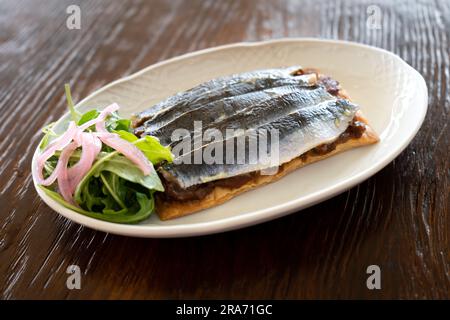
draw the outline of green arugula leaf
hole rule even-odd
[[[119,119],[115,121],[117,122],[116,123],[115,130],[119,130],[130,131],[131,129],[131,120],[127,119]]]
[[[75,110],[71,94],[70,86],[67,82],[65,85],[65,91],[67,103],[71,117],[71,120],[77,122],[80,117],[81,116],[79,112]]]
[[[173,160],[173,155],[171,152],[169,147],[165,147],[160,144],[158,139],[154,137],[150,136],[144,136],[144,137],[134,142],[135,146],[139,148],[153,164],[157,164],[163,161],[172,162]]]
[[[116,217],[123,216],[123,220],[129,221],[149,216],[154,209],[154,204],[153,193],[156,191],[165,191],[156,171],[146,176],[129,160],[115,151],[103,156],[95,162],[93,166],[81,181],[76,190],[74,197],[75,201],[84,210],[105,215],[104,220],[112,216]],[[129,215],[137,215],[132,219]],[[117,218],[108,221],[117,221]]]
[[[133,142],[138,140],[139,138],[132,133],[124,130],[114,130],[114,133],[118,134],[121,138],[129,142]]]
[[[164,191],[164,189],[156,171],[148,175],[144,175],[138,167],[128,159],[117,152],[113,152],[98,160],[83,178],[75,192],[75,199],[78,203],[78,198],[80,191],[83,186],[92,176],[99,177],[101,172],[106,171],[111,172],[128,181],[139,184],[148,189],[159,191]]]
[[[119,186],[121,185],[117,182],[118,180],[118,176],[107,172],[102,172],[101,174],[100,172],[100,177],[103,183],[103,184],[107,191],[115,201],[119,204],[122,209],[125,209],[126,207],[120,196],[120,191]]]
[[[137,223],[148,218],[148,217],[154,210],[154,200],[153,196],[148,196],[145,194],[139,192],[135,194],[136,202],[132,210],[128,209],[124,209],[120,211],[115,211],[107,210],[103,213],[99,213],[85,210],[79,207],[70,204],[65,201],[60,194],[46,187],[40,185],[39,187],[51,198],[65,207],[84,215],[97,219],[115,223]]]
[[[44,137],[43,137],[39,146],[40,150],[44,150],[47,146],[51,137],[53,136],[57,136],[57,135],[53,130],[53,128],[55,124],[55,122],[52,122],[44,127],[41,131],[44,133]]]
[[[173,156],[171,152],[169,147],[165,147],[161,145],[156,137],[149,136],[145,136],[140,139],[132,133],[123,130],[113,131],[116,133],[123,139],[132,143],[142,151],[146,156],[153,164],[157,164],[164,161],[171,162],[173,161]]]
[[[117,113],[118,112],[113,112],[108,118],[106,121],[105,126],[106,127],[108,131],[112,132],[120,130],[125,130],[123,131],[131,132],[132,131],[131,124],[131,120],[122,118],[121,119]]]
[[[97,118],[100,113],[100,112],[95,109],[91,110],[86,112],[87,113],[82,114],[79,120],[78,121],[77,125],[79,126],[89,121]]]

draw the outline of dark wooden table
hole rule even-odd
[[[449,140],[450,76],[450,1],[397,1],[345,1],[149,1],[7,0],[0,2],[0,172],[0,295],[7,299],[36,298],[122,298],[308,298],[450,298]],[[228,233],[185,239],[138,239],[111,235],[81,227],[56,214],[39,199],[32,185],[30,166],[32,153],[40,137],[38,131],[44,124],[57,119],[66,109],[62,90],[64,82],[70,82],[77,100],[111,81],[132,73],[148,65],[190,51],[228,43],[298,36],[319,37],[351,40],[384,48],[398,54],[425,77],[429,90],[429,110],[421,130],[408,148],[393,162],[373,177],[347,192],[311,208],[268,223]],[[81,290],[67,290],[67,266],[76,264],[82,269]],[[66,9],[72,3],[81,7],[81,30],[68,30]],[[368,290],[366,268],[373,263],[381,268],[381,290]],[[372,13],[370,5],[376,5],[381,14],[379,29],[367,28],[367,19]]]

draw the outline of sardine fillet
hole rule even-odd
[[[245,192],[253,189],[276,181],[288,174],[304,166],[327,158],[344,151],[378,142],[379,140],[378,136],[373,129],[369,126],[367,121],[362,115],[359,110],[355,119],[366,124],[366,130],[360,138],[356,139],[351,139],[343,144],[338,144],[334,150],[323,155],[310,155],[305,161],[300,157],[294,159],[280,167],[278,173],[274,175],[261,175],[237,188],[232,188],[216,187],[204,198],[200,200],[195,200],[179,202],[167,202],[157,199],[157,213],[161,220],[168,220],[191,214],[201,210],[213,207],[221,204]]]
[[[375,143],[380,140],[377,135],[363,116],[361,111],[357,111],[352,120],[362,124],[365,129],[361,135],[344,139],[339,139],[333,142],[333,148],[329,148],[325,145],[326,152],[318,152],[314,149],[307,151],[302,155],[282,164],[275,175],[266,175],[254,174],[243,183],[234,185],[214,184],[208,187],[202,185],[198,186],[204,191],[202,197],[198,199],[194,198],[186,198],[185,200],[168,198],[163,195],[157,198],[156,210],[161,220],[167,220],[183,216],[208,208],[221,204],[242,193],[257,187],[263,185],[276,181],[291,172],[308,164],[316,162],[334,155],[341,152],[357,147]],[[346,93],[341,89],[337,82],[330,78],[322,75],[317,70],[311,69],[302,69],[302,74],[315,74],[315,78],[324,78],[322,84],[334,97],[350,100]]]

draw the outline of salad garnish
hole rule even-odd
[[[107,221],[121,223],[136,223],[149,217],[155,207],[154,193],[165,190],[153,166],[165,162],[172,162],[173,156],[169,148],[162,146],[157,138],[149,136],[140,138],[134,135],[131,128],[131,120],[118,116],[119,105],[114,103],[101,110],[93,109],[81,114],[74,108],[69,86],[65,85],[65,91],[71,119],[65,132],[59,135],[54,132],[52,123],[43,128],[45,135],[40,144],[40,153],[34,163],[37,183],[47,195],[66,207],[85,215]]]

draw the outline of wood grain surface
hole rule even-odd
[[[0,198],[0,297],[7,299],[37,298],[41,299],[228,298],[364,298],[450,298],[449,138],[450,38],[450,1],[357,1],[271,1],[267,0],[217,1],[151,1],[5,0],[0,3]],[[402,154],[378,174],[347,192],[308,209],[265,224],[227,233],[186,239],[139,239],[116,236],[94,231],[73,223],[55,213],[39,199],[32,185],[30,170],[32,152],[40,137],[39,128],[65,113],[63,84],[70,81],[76,101],[110,82],[156,62],[191,51],[227,43],[299,36],[345,39],[378,46],[398,54],[425,77],[429,90],[429,110],[419,134]],[[67,266],[77,264],[82,270],[82,290],[66,289]],[[81,7],[81,30],[69,30],[66,26],[66,7],[75,3]],[[381,267],[382,290],[368,290],[366,268],[373,263]],[[381,11],[380,29],[367,28],[368,8],[375,4]]]

